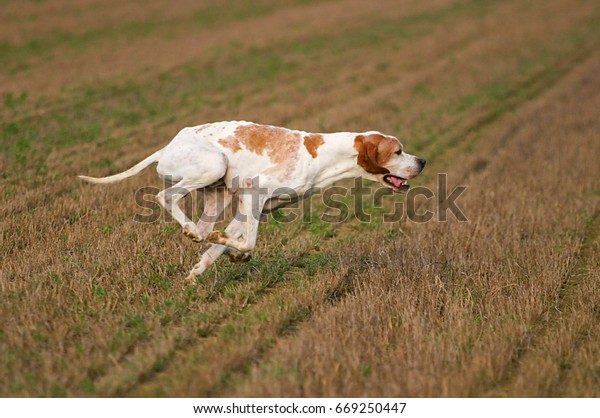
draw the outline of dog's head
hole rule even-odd
[[[358,153],[357,162],[362,168],[365,171],[377,179],[380,183],[396,192],[406,192],[409,188],[407,181],[415,177],[422,172],[426,164],[426,160],[404,152],[402,145],[397,138],[377,133],[367,133],[355,136],[354,146]]]

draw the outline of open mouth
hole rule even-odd
[[[401,177],[389,174],[383,177],[384,182],[391,186],[391,187],[394,191],[395,192],[405,192],[409,190],[410,186],[406,183],[408,181],[407,180]]]

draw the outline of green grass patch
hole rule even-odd
[[[330,254],[318,253],[314,254],[307,254],[301,257],[292,264],[296,267],[302,268],[308,276],[313,276],[318,272],[322,270],[329,270],[337,268],[337,264],[334,260]]]

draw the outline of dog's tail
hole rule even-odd
[[[120,181],[138,174],[147,167],[153,163],[158,161],[163,152],[163,149],[161,149],[127,170],[121,173],[110,176],[99,178],[92,177],[81,175],[77,176],[81,179],[91,183],[100,184],[106,184]]]

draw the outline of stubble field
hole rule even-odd
[[[25,396],[600,396],[600,181],[600,3],[590,0],[380,0],[180,1],[167,5],[159,0],[0,1],[0,396]],[[271,219],[263,223],[251,262],[237,265],[223,259],[193,287],[182,281],[204,247],[187,240],[170,219],[148,224],[135,223],[135,191],[144,186],[161,187],[153,168],[125,182],[103,187],[80,184],[76,174],[102,176],[122,171],[168,142],[181,128],[211,121],[240,119],[316,132],[379,130],[400,137],[407,151],[428,159],[425,173],[410,183],[437,191],[438,173],[447,173],[448,187],[469,186],[458,202],[467,220],[383,222],[382,209],[366,203],[371,222],[350,217],[345,223],[329,224],[319,220],[323,205],[314,200],[312,223],[283,224]],[[440,213],[434,199],[420,200],[418,210]],[[385,198],[387,209],[405,197]]]

